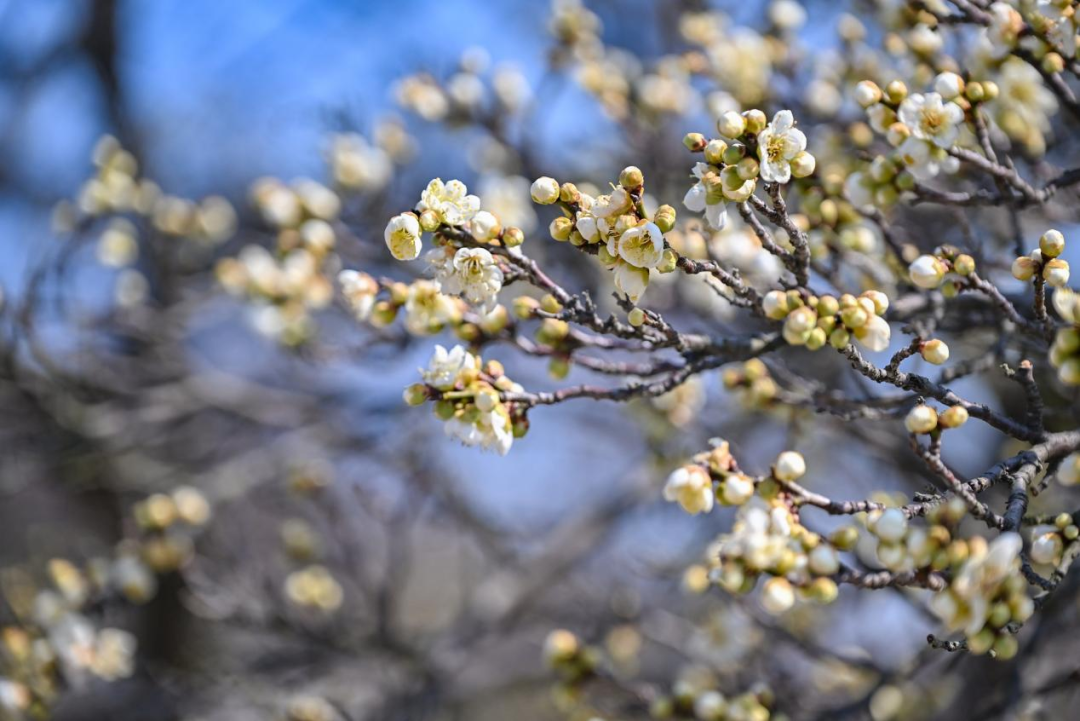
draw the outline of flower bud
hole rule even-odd
[[[975,262],[972,256],[966,254],[958,255],[953,262],[953,268],[956,273],[962,276],[967,276],[975,271]]]
[[[549,229],[551,237],[557,241],[567,241],[573,229],[573,222],[567,217],[561,216],[552,220]]]
[[[1042,255],[1051,258],[1056,258],[1064,251],[1065,241],[1063,234],[1056,230],[1052,229],[1047,231],[1040,237],[1039,246]]]
[[[923,344],[920,352],[924,360],[935,365],[940,365],[944,363],[948,360],[950,354],[948,346],[942,341],[938,339],[932,339]]]
[[[908,524],[907,519],[903,511],[897,508],[889,508],[883,511],[881,515],[873,525],[872,531],[880,540],[886,543],[897,543],[903,539],[906,533]]]
[[[628,166],[620,172],[619,181],[620,185],[628,190],[633,190],[641,187],[644,182],[643,172],[636,166]]]
[[[952,72],[944,72],[937,76],[934,83],[934,90],[945,100],[951,100],[959,96],[964,92],[965,86],[964,80],[958,75]]]
[[[986,99],[985,88],[985,84],[978,82],[971,82],[966,85],[965,92],[965,96],[972,102],[979,102]]]
[[[520,228],[514,227],[510,227],[505,229],[501,237],[502,242],[506,247],[511,248],[519,246],[524,242],[524,233]]]
[[[700,152],[706,149],[707,145],[706,138],[700,133],[688,133],[684,136],[683,143],[686,148],[692,152]]]
[[[1060,258],[1053,258],[1045,263],[1043,268],[1042,275],[1047,284],[1054,287],[1063,287],[1069,282],[1070,272],[1068,262]]]
[[[722,164],[724,155],[728,147],[724,141],[719,139],[713,139],[708,142],[704,149],[705,159],[707,163],[718,166]]]
[[[567,663],[573,660],[580,650],[580,644],[576,636],[568,630],[558,629],[549,633],[543,644],[543,658],[548,665],[555,666]]]
[[[815,351],[823,347],[827,343],[828,337],[826,330],[819,326],[811,331],[805,342],[807,349],[811,351]],[[826,321],[833,322],[831,318]]]
[[[938,422],[941,427],[949,429],[961,427],[969,419],[969,412],[962,406],[956,405],[947,409],[938,416]]]
[[[788,314],[789,310],[787,294],[783,291],[778,290],[774,290],[767,293],[763,299],[763,308],[766,316],[771,319],[776,320],[783,320]]]
[[[531,196],[534,202],[543,205],[549,205],[558,201],[560,194],[560,186],[556,180],[547,176],[542,176],[533,182],[531,188]]]
[[[1012,274],[1016,279],[1024,281],[1030,280],[1034,275],[1037,269],[1037,262],[1033,260],[1028,256],[1022,256],[1015,259],[1011,267]]]
[[[848,329],[852,330],[860,328],[866,325],[869,320],[869,315],[863,307],[857,305],[845,308],[841,312],[841,319],[843,323]]]
[[[850,344],[850,333],[844,328],[837,328],[829,334],[829,343],[834,349],[841,350]]]
[[[820,604],[828,604],[834,602],[838,596],[839,592],[837,584],[831,578],[823,577],[819,577],[814,579],[806,589],[806,597],[811,601]]]
[[[760,168],[757,160],[752,157],[745,157],[735,166],[736,172],[739,178],[743,180],[750,180],[758,177]]]
[[[804,178],[810,176],[814,171],[816,167],[816,160],[813,155],[805,151],[799,153],[790,161],[790,165],[792,174],[795,178]]]
[[[830,576],[839,572],[839,559],[836,550],[831,546],[824,544],[820,544],[812,550],[808,556],[808,564],[810,569],[814,574],[822,576]]]
[[[742,114],[746,122],[746,132],[754,134],[760,133],[768,125],[768,119],[764,112],[758,109],[751,109]]]
[[[662,205],[657,210],[653,220],[662,233],[666,233],[673,229],[676,223],[677,213],[675,208],[670,205]]]
[[[423,384],[418,383],[410,385],[406,388],[403,394],[403,398],[406,404],[410,406],[417,406],[421,405],[427,401],[429,397],[427,387]]]
[[[518,296],[513,301],[512,306],[513,312],[515,317],[521,320],[526,320],[534,317],[536,311],[539,307],[539,303],[536,299],[526,296]]]
[[[834,530],[829,537],[829,542],[840,551],[849,551],[855,548],[859,535],[858,529],[853,526],[845,525]]]
[[[645,322],[646,317],[644,312],[641,308],[635,307],[628,313],[628,321],[632,327],[641,327]]]
[[[1061,536],[1058,533],[1048,532],[1040,535],[1032,539],[1030,554],[1031,559],[1035,564],[1046,565],[1056,563],[1061,554],[1063,547]]]
[[[428,209],[423,211],[419,218],[419,225],[424,232],[433,232],[438,228],[441,222],[439,215],[432,210]]]
[[[922,434],[929,433],[937,427],[938,420],[936,410],[930,406],[924,405],[917,405],[908,413],[905,419],[905,426],[910,433],[917,434]]]
[[[946,272],[946,268],[943,262],[934,256],[930,255],[922,255],[909,265],[909,274],[913,284],[923,289],[934,289],[940,286]]]
[[[899,104],[907,97],[908,90],[905,84],[899,80],[894,80],[887,85],[885,89],[885,94],[892,103]]]
[[[882,91],[876,83],[865,79],[857,84],[855,90],[855,98],[857,103],[863,108],[867,108],[880,102],[882,98]]]
[[[804,475],[806,471],[806,466],[804,458],[800,453],[792,451],[785,451],[780,454],[775,462],[773,471],[774,475],[778,480],[785,481],[795,481]]]
[[[747,126],[747,121],[743,116],[734,111],[726,111],[720,118],[717,123],[717,127],[720,134],[726,137],[734,139],[740,137],[746,132]]]
[[[772,615],[780,615],[792,607],[795,600],[794,591],[791,585],[785,578],[775,577],[768,580],[763,586],[761,599],[763,608]]]

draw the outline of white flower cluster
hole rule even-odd
[[[1007,531],[988,543],[981,537],[974,537],[967,542],[967,557],[954,574],[948,588],[934,596],[930,605],[935,614],[942,619],[951,631],[964,631],[969,650],[975,653],[986,653],[992,649],[1000,659],[1011,658],[1018,650],[1015,637],[1006,627],[1011,623],[1023,623],[1034,613],[1034,601],[1026,594],[1027,584],[1020,571],[1020,552],[1023,545],[1021,536]]]
[[[423,383],[411,386],[405,390],[405,401],[411,405],[418,405],[434,399],[434,412],[445,424],[446,434],[469,446],[476,446],[505,455],[511,448],[514,438],[524,434],[526,427],[524,418],[514,418],[512,404],[503,401],[501,393],[522,393],[521,386],[511,381],[504,373],[500,364],[494,361],[483,364],[480,359],[458,344],[449,351],[440,345],[435,348],[427,369],[421,369]]]
[[[465,184],[455,179],[445,183],[437,178],[428,183],[414,212],[403,213],[391,218],[384,231],[385,244],[396,259],[406,261],[418,258],[422,250],[422,233],[437,231],[440,226],[465,227],[476,242],[515,245],[521,242],[522,232],[516,228],[503,229],[497,217],[491,212],[480,210],[480,197],[469,194]],[[437,291],[451,295],[459,295],[486,315],[496,307],[498,294],[503,285],[504,275],[492,253],[484,248],[457,248],[444,238],[437,238],[441,244],[425,256],[434,271]]]
[[[554,178],[540,177],[532,185],[531,194],[534,201],[543,205],[561,204],[564,214],[550,224],[550,233],[555,240],[568,241],[577,246],[598,245],[596,253],[602,264],[612,271],[615,286],[634,303],[638,301],[650,282],[651,271],[672,272],[677,260],[674,251],[666,247],[664,234],[675,225],[675,210],[669,206],[661,206],[651,219],[646,215],[641,200],[644,190],[644,177],[638,168],[631,166],[621,172],[618,186],[609,194],[593,197],[580,191],[571,182],[560,186]]]
[[[888,348],[891,337],[891,328],[883,316],[890,305],[885,293],[874,290],[867,291],[856,297],[846,293],[838,299],[830,295],[805,297],[798,292],[774,290],[766,294],[762,305],[768,318],[784,321],[783,335],[788,344],[805,346],[814,352],[828,344],[838,349],[844,348],[854,339],[871,351],[880,352]]]
[[[770,122],[766,123],[766,116],[759,110],[750,110],[741,114],[734,111],[724,113],[718,122],[718,132],[731,141],[730,145],[723,139],[706,140],[702,135],[693,132],[685,137],[684,143],[692,152],[704,152],[705,161],[696,164],[691,172],[697,180],[684,197],[684,205],[693,212],[704,212],[708,223],[715,229],[723,228],[727,221],[726,202],[744,202],[753,194],[758,178],[767,183],[788,183],[793,177],[800,178],[813,174],[816,166],[815,158],[806,151],[806,137],[796,126],[790,110],[779,111]]]

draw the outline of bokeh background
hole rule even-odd
[[[603,182],[629,161],[680,180],[682,133],[710,127],[706,106],[656,125],[636,141],[570,78],[548,73],[548,3],[404,0],[0,0],[0,282],[11,309],[35,282],[46,301],[34,343],[16,343],[11,355],[31,369],[24,375],[5,370],[0,497],[0,566],[34,569],[56,555],[84,559],[104,553],[130,530],[126,514],[135,499],[183,481],[201,489],[214,505],[214,519],[197,542],[195,563],[183,577],[163,581],[156,600],[137,610],[105,611],[112,621],[140,631],[139,668],[131,680],[72,689],[55,709],[57,719],[276,719],[298,695],[328,697],[344,719],[558,719],[539,649],[548,629],[565,626],[612,648],[648,649],[624,671],[667,679],[692,662],[706,665],[734,690],[766,679],[793,718],[863,718],[881,687],[936,693],[961,705],[975,678],[996,678],[982,660],[926,657],[924,635],[936,627],[919,600],[897,592],[848,594],[829,611],[803,610],[781,623],[763,616],[752,600],[689,596],[681,587],[682,571],[732,519],[727,511],[694,519],[658,499],[665,473],[712,437],[728,438],[747,467],[762,470],[785,447],[802,450],[812,468],[827,468],[818,489],[858,499],[880,489],[918,490],[925,482],[888,426],[845,427],[812,415],[748,413],[713,373],[694,386],[683,417],[646,402],[618,408],[585,401],[539,410],[529,435],[505,458],[455,446],[427,413],[403,409],[399,395],[429,355],[432,344],[363,334],[342,314],[326,319],[319,347],[308,356],[283,350],[253,331],[243,310],[204,281],[179,292],[208,297],[167,342],[144,342],[102,325],[113,302],[116,273],[93,262],[93,244],[73,247],[61,273],[57,267],[53,207],[79,193],[99,137],[114,134],[167,193],[193,198],[223,195],[239,213],[239,246],[261,237],[248,189],[261,176],[326,178],[326,139],[337,131],[372,132],[387,116],[398,117],[418,148],[376,200],[355,209],[346,264],[395,274],[380,239],[386,217],[411,205],[428,179],[459,177],[473,187],[491,173],[492,135],[482,128],[428,123],[395,103],[395,81],[417,71],[444,78],[467,56],[522,72],[536,104],[510,135],[529,160],[514,171]],[[604,40],[648,64],[676,43],[678,10],[708,6],[752,27],[763,28],[766,2],[590,1],[604,24]],[[342,609],[331,618],[289,608],[280,589],[291,562],[281,540],[283,523],[298,519],[317,537],[318,554],[345,588]],[[797,34],[812,58],[835,47],[834,25],[848,3],[805,0],[809,21]],[[995,434],[971,423],[949,461],[968,474],[990,465],[1003,445]],[[543,363],[502,350],[494,353],[527,389],[553,389]],[[316,498],[296,498],[286,487],[299,468],[313,468],[330,480]],[[1010,405],[1023,402],[1012,389],[973,379],[956,390]],[[686,322],[722,329],[728,318],[719,311]],[[192,406],[170,411],[163,393],[175,391]],[[572,278],[581,273],[556,253],[551,262]],[[576,369],[567,382],[589,378]]]

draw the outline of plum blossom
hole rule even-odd
[[[757,135],[761,178],[768,182],[787,183],[791,177],[791,161],[806,149],[807,140],[804,134],[794,127],[794,118],[790,110],[782,110],[775,115],[773,121]]]
[[[426,369],[421,369],[421,373],[425,383],[439,390],[447,390],[453,388],[462,372],[476,368],[476,358],[461,345],[455,345],[449,352],[443,345],[437,345]]]

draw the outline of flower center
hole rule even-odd
[[[782,137],[774,135],[767,140],[766,149],[767,156],[770,162],[775,162],[781,160],[783,157],[785,143]]]

